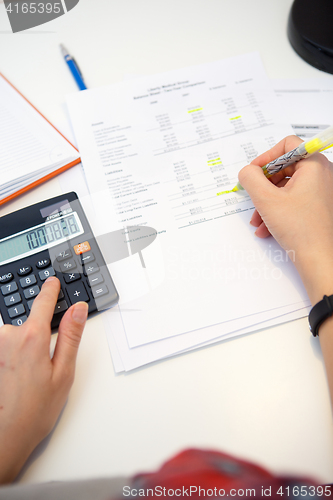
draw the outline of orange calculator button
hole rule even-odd
[[[86,241],[84,242],[74,246],[74,250],[77,256],[78,255],[79,255],[86,252],[91,250],[91,249],[90,245],[88,241]]]

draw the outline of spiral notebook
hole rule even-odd
[[[32,105],[0,72],[0,206],[6,202],[45,181],[76,164],[81,162],[78,150]]]

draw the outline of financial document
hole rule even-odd
[[[96,213],[102,213],[105,232],[137,225],[154,227],[158,238],[142,252],[143,261],[136,254],[113,265],[112,272],[121,298],[119,309],[129,349],[223,323],[242,320],[242,327],[258,323],[255,316],[271,311],[264,319],[277,317],[281,308],[290,313],[308,305],[308,299],[292,263],[293,256],[285,253],[272,238],[265,240],[255,238],[249,222],[254,207],[246,192],[221,194],[236,184],[238,171],[255,157],[293,131],[279,112],[274,93],[257,54],[250,54],[225,60],[83,92],[68,97],[68,105],[89,188],[95,203]]]

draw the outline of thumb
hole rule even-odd
[[[74,377],[75,366],[77,354],[88,313],[88,304],[85,302],[78,302],[69,309],[62,318],[59,328],[59,332],[56,346],[53,358],[53,363],[55,372],[65,373]]]
[[[260,212],[261,204],[267,201],[275,192],[276,188],[266,177],[263,172],[262,168],[256,165],[250,164],[243,168],[239,173],[238,177],[240,183],[250,196],[256,207]]]

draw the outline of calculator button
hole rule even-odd
[[[12,325],[16,326],[20,326],[27,320],[27,316],[25,315],[19,318],[15,319],[11,322],[12,324]]]
[[[68,273],[64,274],[65,283],[70,283],[77,280],[81,279],[81,274],[77,273]]]
[[[77,267],[75,261],[72,259],[65,262],[60,265],[60,268],[62,272],[66,272],[76,268]]]
[[[36,276],[33,274],[30,275],[24,278],[20,279],[20,284],[22,288],[26,288],[37,283]]]
[[[79,281],[79,282],[68,285],[66,289],[71,304],[73,304],[77,302],[82,301],[88,302],[90,300],[86,290],[82,281]]]
[[[14,318],[21,315],[25,313],[25,309],[23,305],[24,304],[20,304],[16,306],[9,309],[8,308],[8,313],[10,317],[10,318]]]
[[[24,290],[24,295],[26,299],[28,299],[36,296],[40,293],[40,289],[37,285],[30,288]]]
[[[30,311],[34,302],[34,299],[27,301],[27,303],[29,310]]]
[[[9,294],[18,290],[18,287],[16,282],[15,281],[6,285],[1,286],[1,292],[4,296]]]
[[[80,262],[82,265],[86,265],[91,262],[95,261],[95,257],[93,253],[91,252],[83,254],[80,257]]]
[[[97,274],[93,276],[92,275],[89,279],[88,277],[89,284],[91,287],[94,286],[98,285],[104,282],[104,279],[102,275],[101,274]]]
[[[108,293],[108,289],[106,285],[105,284],[100,286],[92,288],[92,292],[95,299],[96,298],[100,296],[102,296]]]
[[[56,257],[58,262],[60,262],[69,258],[72,257],[72,253],[70,249],[64,249],[58,253]]]
[[[57,298],[58,301],[64,298],[64,293],[62,289],[61,288],[58,296],[58,300]]]
[[[18,270],[17,273],[20,276],[25,276],[31,273],[32,271],[32,267],[30,266],[25,266],[27,267],[23,267]]]
[[[10,282],[13,278],[14,277],[12,273],[10,272],[1,276],[0,277],[0,283],[2,283],[2,284]]]
[[[15,304],[20,303],[22,299],[21,300],[21,295],[18,293],[13,293],[15,294],[5,297],[5,299],[4,300],[7,307],[12,306]]]
[[[96,264],[90,264],[84,267],[84,272],[85,276],[88,276],[97,272],[100,270],[98,265]]]
[[[64,300],[63,300],[58,303],[57,303],[55,307],[54,314],[58,314],[58,313],[66,311],[68,309],[68,305],[66,301]]]
[[[51,262],[49,258],[40,260],[36,263],[36,267],[39,269],[43,269],[49,266],[50,266]]]
[[[55,272],[53,268],[54,267],[49,267],[49,268],[39,272],[39,277],[41,281],[45,281],[48,277],[53,276],[55,276]]]
[[[86,252],[90,251],[91,249],[90,245],[88,241],[85,241],[85,242],[78,244],[73,247],[76,254],[77,255],[79,255]]]

